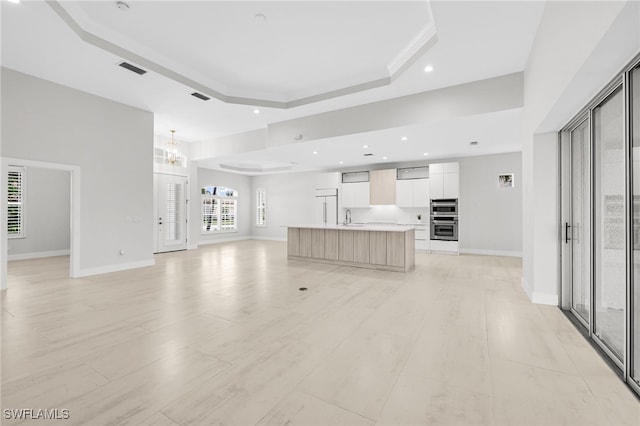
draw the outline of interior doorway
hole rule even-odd
[[[154,252],[158,253],[182,250],[186,250],[187,246],[187,178],[184,176],[154,173],[154,199],[156,227],[156,231],[154,235]]]
[[[3,176],[8,176],[9,170],[19,168],[29,168],[69,172],[70,189],[68,198],[69,208],[69,224],[65,228],[69,229],[69,277],[74,278],[80,275],[79,255],[80,249],[80,234],[79,230],[80,224],[81,172],[79,166],[2,157],[0,164],[0,172],[3,177],[0,187],[0,208],[2,212],[0,224],[0,237],[2,241],[0,253],[0,286],[2,290],[7,289],[9,284],[7,276],[8,264],[8,229],[9,221],[7,213],[9,208],[8,191],[8,180]]]

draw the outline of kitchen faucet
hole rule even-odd
[[[351,213],[350,209],[347,209],[345,213],[345,225],[350,224],[351,224]]]

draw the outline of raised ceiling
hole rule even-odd
[[[130,60],[147,59],[141,65],[148,65],[163,74],[163,68],[170,70],[165,76],[172,77],[177,73],[201,84],[204,93],[228,102],[281,107],[285,108],[372,87],[388,84],[427,47],[436,34],[428,3],[423,1],[375,2],[233,2],[187,1],[136,2],[115,8],[112,2],[50,2],[55,9],[86,41],[114,53],[114,46],[127,48],[132,54]]]
[[[208,141],[223,136],[266,127],[272,123],[520,71],[524,69],[545,2],[427,1],[287,1],[281,2],[219,1],[126,1],[131,7],[124,13],[112,1],[78,2],[56,1],[79,27],[75,28],[45,1],[28,1],[15,4],[2,0],[2,62],[3,66],[133,106],[155,112],[155,135],[168,135],[171,128],[178,129],[176,138],[184,142]],[[259,107],[260,114],[252,113],[257,106],[228,103],[214,98],[205,102],[189,95],[200,88],[151,70],[142,77],[115,66],[126,57],[117,48],[134,54],[225,95],[287,102],[307,96],[317,96],[317,101],[291,108]],[[378,79],[384,74],[391,75],[396,71],[389,84],[325,99],[319,95],[335,89]],[[79,28],[117,47],[109,51],[83,40],[78,34]],[[422,71],[428,63],[436,67],[430,74]],[[496,128],[511,128],[510,122],[504,122]],[[494,138],[485,134],[486,144],[491,144]],[[503,135],[495,134],[495,140],[504,140]],[[507,113],[503,120],[512,120]]]

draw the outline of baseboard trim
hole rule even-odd
[[[248,240],[252,238],[248,236],[242,236],[244,237],[223,238],[216,239],[212,240],[207,240],[199,241],[197,245],[199,246],[213,244],[230,242]]]
[[[532,303],[537,304],[556,306],[560,305],[559,304],[559,296],[555,294],[541,293],[533,291],[524,277],[521,277],[521,285],[527,296]]]
[[[518,257],[522,257],[522,252],[516,251],[506,251],[494,250],[474,249],[460,248],[460,253],[463,254],[487,255],[495,256]]]
[[[286,242],[287,240],[287,238],[269,237],[255,236],[251,236],[251,238],[249,239],[256,240],[273,241]]]
[[[47,251],[26,253],[20,254],[8,255],[7,258],[8,261],[33,259],[51,257],[70,255],[70,249],[66,249],[64,250]]]
[[[531,299],[532,302],[536,304],[541,304],[545,305],[558,306],[558,295],[542,293],[533,292]]]
[[[74,275],[73,278],[77,278],[98,275],[115,272],[151,266],[155,265],[155,261],[152,259],[142,261],[109,265],[93,268],[88,268],[80,269],[77,274]]]

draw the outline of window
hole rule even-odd
[[[8,238],[20,238],[24,237],[24,198],[25,170],[21,167],[9,167],[7,183],[8,207],[7,216],[8,230]]]
[[[262,227],[266,226],[266,190],[262,189],[258,189],[256,195],[256,226]]]
[[[233,232],[237,230],[237,202],[238,192],[230,188],[218,186],[204,186],[201,190],[202,226],[202,233],[206,234],[224,232]]]

